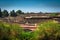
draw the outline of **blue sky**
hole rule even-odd
[[[15,11],[20,9],[21,10],[24,12],[41,12],[39,11],[44,12],[60,12],[60,0],[0,0],[0,7],[3,11],[5,9],[9,11],[14,10],[15,10]]]

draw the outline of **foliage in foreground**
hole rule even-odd
[[[32,40],[32,34],[33,36],[32,32],[26,32],[22,29],[24,28],[22,28],[17,24],[12,24],[4,22],[0,22],[0,40]]]
[[[38,26],[38,28],[39,40],[60,40],[60,24],[56,21],[52,20],[54,21],[51,20],[49,21],[40,23]]]
[[[0,22],[0,40],[14,40],[18,39],[17,35],[19,34],[22,33],[22,28],[21,28],[16,24],[11,25],[13,24],[9,24],[5,22]],[[19,32],[20,32],[20,33],[19,33]]]
[[[58,22],[54,21],[50,21],[52,20],[45,22],[40,22],[42,23],[38,24],[38,28],[34,31],[30,32],[26,32],[22,29],[24,28],[22,28],[17,24],[12,24],[4,22],[0,22],[0,40],[59,40],[60,38],[60,26]]]

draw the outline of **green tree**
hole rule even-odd
[[[0,10],[0,17],[2,17],[1,7]]]
[[[13,9],[10,13],[10,16],[15,17],[17,16],[17,12],[16,14],[14,10]]]
[[[16,12],[18,15],[23,14],[24,14],[21,10],[17,10]]]
[[[3,17],[8,17],[9,15],[7,10],[3,10],[2,15],[3,13]]]

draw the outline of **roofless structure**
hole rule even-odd
[[[36,14],[21,14],[20,16],[14,17],[12,17],[8,18],[10,17],[4,18],[3,22],[4,21],[7,21],[8,23],[8,19],[11,23],[17,23],[21,25],[24,29],[35,30],[37,26],[38,23],[45,21],[51,20],[55,20],[60,22],[60,14],[52,16],[49,14],[38,14],[34,13]]]

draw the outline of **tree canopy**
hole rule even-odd
[[[13,9],[10,13],[10,16],[14,17],[18,16],[17,15]]]
[[[2,17],[1,7],[0,10],[0,17]]]
[[[7,10],[3,10],[2,15],[3,13],[3,17],[8,17],[9,15],[8,11]]]

